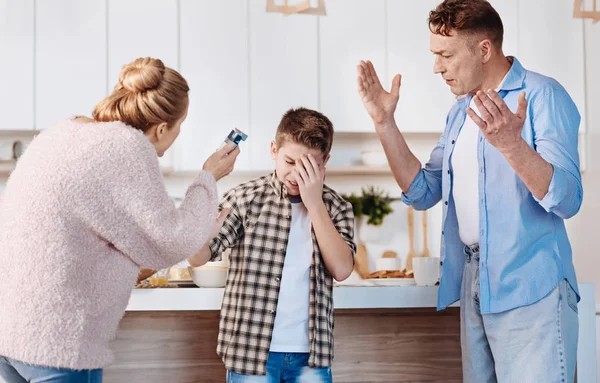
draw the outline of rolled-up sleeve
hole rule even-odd
[[[441,200],[442,194],[442,181],[443,159],[444,149],[446,142],[446,131],[441,137],[431,154],[429,160],[416,176],[407,191],[401,195],[402,201],[418,210],[423,210],[431,208]]]
[[[579,165],[578,140],[578,133],[580,121],[580,115],[576,106],[566,91],[561,88],[551,88],[536,98],[532,104],[533,126],[535,133],[535,149],[547,162],[553,166],[553,174],[547,194],[540,200],[536,198],[539,203],[547,212],[551,212],[564,219],[572,217],[579,211],[583,197],[583,190]]]

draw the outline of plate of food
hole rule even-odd
[[[408,273],[405,268],[402,270],[380,270],[369,274],[366,279],[368,279],[373,282],[377,286],[411,286],[416,284],[413,273]]]

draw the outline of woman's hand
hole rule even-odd
[[[202,169],[211,173],[217,181],[231,173],[234,167],[236,159],[240,152],[239,146],[232,143],[229,143],[210,156],[204,164]]]

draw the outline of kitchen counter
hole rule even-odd
[[[369,309],[392,308],[432,308],[436,307],[438,287],[404,286],[396,287],[334,287],[334,308],[339,309]],[[156,289],[134,289],[126,311],[195,311],[220,310],[224,291],[223,288],[160,288]]]
[[[460,318],[458,304],[443,311],[436,311],[437,287],[404,286],[400,287],[338,287],[334,288],[335,318],[335,361],[332,369],[335,382],[462,382],[460,350]],[[225,369],[216,352],[220,306],[224,289],[184,288],[161,289],[134,289],[131,298],[117,335],[111,346],[115,353],[115,363],[104,371],[106,380],[112,382],[225,382]],[[580,333],[578,355],[578,382],[596,382],[595,315],[594,285],[580,284],[582,299],[579,305]]]

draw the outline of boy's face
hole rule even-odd
[[[301,156],[311,154],[315,158],[320,170],[324,167],[329,159],[329,155],[325,156],[319,149],[311,149],[304,145],[292,142],[286,140],[278,147],[275,141],[271,141],[271,153],[272,157],[276,162],[276,173],[277,177],[286,187],[288,195],[297,196],[301,194],[292,171],[298,164],[302,165]]]

